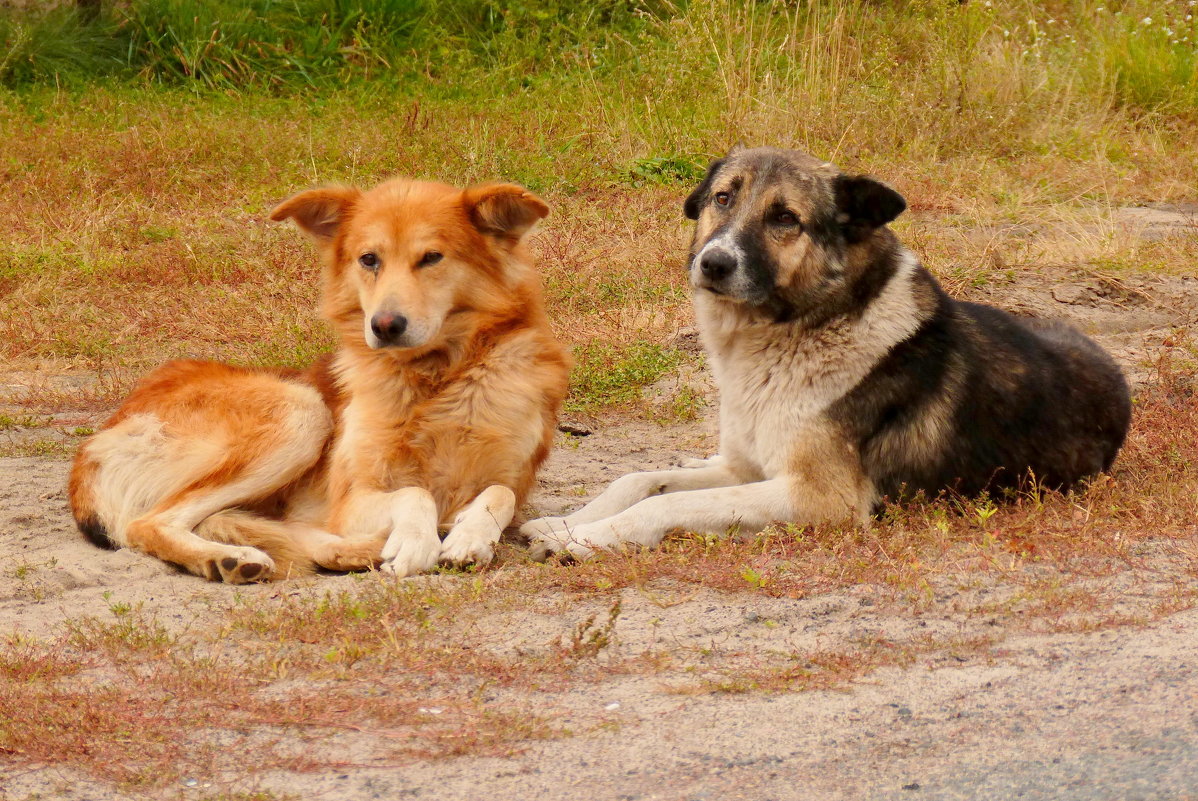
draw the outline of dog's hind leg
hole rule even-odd
[[[160,396],[153,411],[134,413],[84,443],[72,480],[72,501],[79,524],[103,532],[114,544],[139,550],[209,579],[241,583],[308,571],[310,563],[294,550],[274,547],[288,541],[284,524],[233,510],[271,496],[309,471],[319,460],[332,425],[331,417],[316,391],[270,378],[236,376],[224,384],[185,383],[175,396]],[[263,550],[280,552],[279,564]]]
[[[503,531],[511,522],[515,513],[516,501],[515,494],[510,488],[500,485],[493,485],[484,490],[464,509],[456,517],[447,537],[443,541],[440,556],[440,562],[456,565],[472,563],[482,565],[490,562],[494,554],[493,550]]]
[[[276,564],[268,555],[258,548],[220,543],[199,536],[193,531],[210,513],[222,511],[225,506],[224,496],[213,494],[207,497],[199,496],[177,507],[165,507],[133,521],[127,528],[126,539],[129,547],[181,567],[191,573],[216,581],[239,584],[276,577]]]
[[[721,459],[713,465],[699,467],[628,474],[616,480],[600,495],[580,509],[568,516],[542,518],[530,521],[521,526],[520,533],[529,540],[549,534],[566,532],[575,527],[607,518],[619,513],[650,497],[670,493],[722,487],[743,483],[745,479],[736,473]]]
[[[381,552],[385,541],[383,537],[343,537],[309,524],[291,522],[286,524],[293,542],[313,563],[325,569],[339,571],[353,571],[369,569],[378,565],[382,559]]]
[[[129,523],[124,538],[128,546],[180,566],[194,574],[235,584],[282,577],[310,571],[312,562],[292,540],[288,524],[232,510],[266,496],[301,476],[317,459],[323,446],[323,435],[302,436],[291,432],[291,437],[264,437],[265,442],[249,442],[256,457],[233,468],[225,459],[213,470],[195,478],[187,487],[160,502],[152,510]],[[278,565],[266,551],[274,551],[280,558]]]
[[[305,527],[301,524],[268,518],[241,510],[224,510],[206,518],[195,528],[195,533],[204,540],[238,546],[250,546],[266,553],[274,563],[274,570],[270,578],[279,579],[306,575],[311,573],[316,560],[305,534]]]

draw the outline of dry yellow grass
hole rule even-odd
[[[331,344],[328,331],[313,317],[315,260],[294,232],[265,223],[264,212],[291,191],[327,181],[372,183],[396,172],[464,183],[501,177],[528,183],[554,205],[538,245],[557,329],[570,343],[663,344],[690,319],[682,288],[685,234],[677,204],[706,161],[737,141],[795,146],[881,176],[903,191],[913,211],[898,228],[953,289],[1047,268],[1178,274],[1190,272],[1198,248],[1192,236],[1145,241],[1117,223],[1117,209],[1131,204],[1191,200],[1198,181],[1198,150],[1193,137],[1193,23],[1180,12],[1132,2],[1116,17],[1099,2],[980,4],[924,2],[896,8],[862,4],[751,4],[706,0],[679,8],[656,5],[634,41],[605,50],[588,67],[564,56],[535,74],[535,89],[507,87],[507,72],[458,61],[396,87],[356,84],[312,96],[208,95],[115,84],[6,93],[0,106],[0,159],[8,202],[0,209],[0,352],[9,371],[100,374],[97,387],[64,395],[39,390],[40,408],[104,409],[148,366],[179,354],[247,362],[302,363]],[[530,55],[505,38],[499,51],[519,66]]]

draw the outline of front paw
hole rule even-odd
[[[615,543],[607,527],[601,523],[580,525],[572,528],[552,531],[535,536],[529,542],[529,557],[536,561],[545,561],[553,556],[566,557],[581,561],[592,557],[599,550],[609,547]]]
[[[435,533],[430,535],[398,534],[393,533],[384,547],[382,554],[383,561],[380,570],[400,578],[429,571],[437,565],[440,556],[442,543]]]
[[[545,517],[528,521],[521,525],[518,530],[520,536],[525,542],[532,543],[542,537],[565,531],[568,525],[565,517]]]
[[[484,536],[480,536],[456,527],[449,534],[441,545],[439,562],[457,567],[471,564],[486,565],[494,558],[494,551],[492,543]]]

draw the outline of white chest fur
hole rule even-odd
[[[917,330],[921,321],[913,289],[914,257],[905,252],[898,270],[861,316],[842,318],[814,331],[792,324],[749,322],[719,299],[701,291],[694,299],[698,321],[720,393],[721,453],[765,479],[782,474],[805,427],[817,422],[826,409],[860,383],[890,350]]]

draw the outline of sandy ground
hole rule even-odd
[[[402,767],[300,775],[260,774],[249,788],[289,797],[344,799],[779,799],[1198,799],[1198,610],[1166,616],[1149,626],[1079,634],[1037,635],[999,632],[1001,648],[981,656],[937,657],[904,669],[883,668],[845,690],[768,695],[681,695],[664,692],[658,679],[625,675],[570,691],[574,708],[591,708],[614,724],[565,739],[537,742],[510,759],[466,757]],[[110,598],[137,604],[166,622],[185,622],[199,601],[271,592],[270,587],[231,588],[180,575],[162,563],[125,551],[103,552],[82,541],[70,521],[63,488],[69,463],[64,458],[0,458],[0,537],[8,557],[0,578],[0,633],[52,634],[66,620],[106,612]],[[700,591],[665,605],[648,593],[626,590],[618,628],[619,648],[632,654],[666,637],[683,644],[732,643],[746,651],[788,648],[911,626],[967,635],[995,623],[951,614],[951,603],[921,620],[891,618],[862,590],[792,601]],[[1020,312],[1073,320],[1114,352],[1136,384],[1148,379],[1148,360],[1174,328],[1198,322],[1198,279],[1137,276],[1103,279],[1062,276],[979,289],[975,296]],[[700,421],[668,427],[645,423],[597,426],[591,436],[565,438],[550,460],[532,504],[543,514],[573,508],[625,471],[666,466],[715,449],[711,407]],[[0,799],[108,799],[122,795],[63,768],[10,764],[0,755]],[[511,628],[511,642],[542,642],[573,627],[588,609],[566,620],[529,614],[494,623]],[[1172,557],[1164,544],[1149,554],[1152,569],[1169,571]],[[195,785],[169,789],[166,797],[203,798],[203,777]],[[351,577],[325,576],[313,580],[330,589],[352,581]],[[1176,215],[1152,224],[1162,228],[1186,223]],[[703,374],[685,378],[707,390]]]

